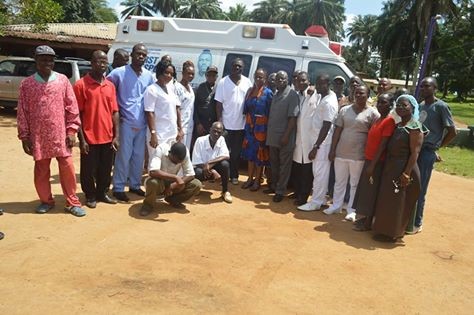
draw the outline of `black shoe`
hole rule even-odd
[[[129,192],[136,194],[136,195],[144,197],[145,195],[145,190],[144,192],[141,188],[135,189],[131,189],[130,187]]]
[[[114,199],[105,194],[104,196],[97,199],[97,201],[109,204],[116,204],[117,202],[118,201]]]
[[[145,204],[143,204],[139,212],[140,216],[147,216],[151,213],[153,209],[149,206]]]
[[[279,194],[275,194],[275,196],[273,198],[273,202],[281,202],[283,199],[284,198],[283,195]]]
[[[94,209],[92,208],[96,208],[96,200],[94,199],[87,199],[85,205],[89,208]]]
[[[4,237],[4,233],[2,232],[0,232],[0,239],[1,241]]]
[[[293,204],[297,206],[302,206],[300,205],[306,204],[306,201],[298,199],[295,199],[293,202]]]
[[[128,197],[125,192],[113,192],[113,196],[118,200],[124,202],[129,202],[130,199]]]
[[[268,194],[276,193],[275,192],[272,188],[268,188],[264,190],[263,189],[263,193]]]
[[[287,197],[290,199],[297,199],[297,197],[296,193],[292,193]]]

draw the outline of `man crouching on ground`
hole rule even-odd
[[[146,182],[146,191],[145,198],[140,213],[141,216],[146,216],[151,213],[156,202],[157,196],[164,195],[167,202],[172,206],[176,208],[185,208],[183,202],[198,194],[202,185],[198,179],[195,179],[195,173],[187,149],[183,143],[174,143],[171,147],[166,143],[162,143],[156,149],[150,157],[149,168],[149,177]],[[176,175],[182,170],[182,176]]]

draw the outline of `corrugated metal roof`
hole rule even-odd
[[[43,34],[47,34],[61,36],[81,37],[110,40],[114,40],[116,35],[117,25],[116,23],[51,23],[47,25],[48,29],[39,33],[31,31],[33,24],[8,25],[3,28],[5,35],[8,34],[10,35],[22,33],[35,33],[35,35]]]

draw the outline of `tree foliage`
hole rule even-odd
[[[248,11],[246,6],[240,3],[238,3],[235,7],[231,6],[226,14],[227,19],[233,21],[250,21],[250,12]]]
[[[121,17],[123,18],[127,18],[128,16],[135,15],[151,16],[155,13],[155,9],[153,7],[152,1],[148,0],[127,0],[120,3],[120,5],[125,6],[125,8],[121,13]]]
[[[0,25],[13,24],[33,24],[33,31],[44,31],[47,27],[47,23],[59,22],[64,14],[64,12],[61,5],[52,0],[9,0],[0,2]]]
[[[175,13],[176,17],[186,18],[205,19],[212,19],[216,16],[222,11],[219,4],[218,0],[178,0],[178,8]]]

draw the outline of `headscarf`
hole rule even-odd
[[[415,120],[419,120],[419,105],[415,98],[411,95],[407,94],[402,94],[404,95],[400,95],[396,100],[396,102],[397,104],[399,100],[403,99],[407,99],[412,106],[413,107],[413,111],[412,116]]]

